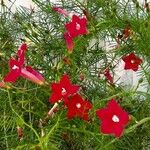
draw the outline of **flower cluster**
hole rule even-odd
[[[53,104],[54,103],[63,101],[65,105],[68,109],[67,116],[68,119],[71,119],[75,117],[79,117],[84,120],[87,121],[89,120],[89,116],[88,114],[90,109],[92,109],[92,104],[88,101],[84,100],[77,92],[78,92],[80,87],[71,83],[71,82],[68,75],[64,74],[58,83],[51,83],[51,87],[52,91],[51,98],[50,96],[49,102]],[[122,135],[124,128],[128,123],[129,121],[129,117],[128,113],[123,110],[117,103],[113,98],[108,104],[107,108],[98,109],[96,112],[97,115],[102,122],[101,127],[101,132],[105,134],[113,134],[117,137],[119,137]]]
[[[65,74],[61,77],[59,82],[51,82],[51,89],[52,91],[49,100],[50,103],[54,104],[53,110],[56,108],[59,102],[63,102],[68,111],[67,112],[67,119],[71,119],[75,117],[78,117],[86,121],[89,121],[89,111],[93,108],[92,103],[86,100],[79,94],[80,90],[80,86],[72,84],[71,80],[67,74]],[[96,110],[96,114],[101,122],[100,129],[102,133],[107,134],[112,134],[116,136],[116,137],[120,137],[123,133],[125,127],[129,121],[129,117],[128,113],[124,110],[120,106],[115,99],[111,99],[107,104],[106,108],[100,108]],[[14,83],[20,76],[32,81],[33,82],[42,85],[45,83],[45,80],[41,74],[30,66],[26,66],[25,61],[25,53],[27,50],[27,46],[24,42],[18,49],[16,58],[10,58],[9,63],[10,70],[8,74],[4,78],[2,82],[0,82],[0,87],[7,87],[6,82],[10,82]],[[72,52],[74,45],[73,40],[77,37],[88,33],[87,26],[87,21],[86,17],[81,18],[77,15],[73,15],[70,22],[65,24],[66,32],[64,33],[64,37],[66,42],[68,51]],[[137,71],[139,66],[142,62],[142,59],[138,58],[133,52],[121,58],[125,63],[124,70],[132,69],[133,71]],[[114,84],[113,80],[113,76],[111,74],[109,69],[107,67],[103,73],[109,83]],[[66,16],[64,17],[69,17],[68,13],[62,9],[57,7],[55,7],[52,9]],[[130,28],[126,28],[123,33],[125,39],[130,36]],[[19,137],[22,137],[21,130],[22,129],[18,129]],[[68,65],[71,62],[66,58],[64,60]],[[49,111],[49,115],[53,113],[53,111]]]
[[[68,75],[64,74],[66,75],[63,75],[58,83],[53,83],[51,84],[52,94],[49,100],[50,103],[54,103],[63,101],[65,106],[68,108],[67,116],[69,120],[70,119],[76,117],[76,116],[87,121],[89,120],[89,114],[88,116],[89,111],[92,107],[92,104],[88,101],[84,100],[79,94],[79,89],[80,87],[76,85],[73,85],[70,80]],[[107,134],[112,134],[117,137],[120,137],[123,133],[125,126],[128,124],[129,120],[129,116],[127,112],[122,109],[115,99],[113,99],[108,102],[106,108],[101,108],[96,111],[96,113],[98,117],[101,121],[100,129],[102,133]],[[65,41],[67,46],[68,52],[72,52],[73,48],[74,48],[74,44],[73,39],[81,35],[84,35],[88,33],[87,26],[87,20],[85,16],[85,18],[81,18],[77,15],[73,15],[70,22],[65,24],[66,31],[64,34]],[[133,53],[127,55],[122,57],[122,59],[125,63],[124,70],[132,69],[133,71],[137,71],[139,66],[142,62],[142,60]],[[107,67],[103,73],[105,77],[110,84],[114,84],[113,77],[111,74],[109,69]],[[130,28],[131,27],[127,27],[123,30],[121,40],[124,39],[128,39],[131,33]],[[56,7],[52,9],[69,18],[69,14],[64,10],[60,8]]]
[[[68,52],[72,52],[72,51],[74,47],[74,41],[73,43],[74,38],[75,38],[81,35],[86,35],[88,33],[87,26],[87,21],[86,17],[81,18],[78,16],[74,14],[72,17],[70,22],[65,24],[66,32],[64,34],[64,39],[65,39],[68,51]],[[69,14],[64,10],[58,7],[53,7],[53,10],[59,12],[59,13],[65,15],[63,16],[69,17]]]
[[[76,116],[77,116],[84,119],[84,120],[88,121],[88,112],[92,107],[91,103],[87,101],[84,100],[77,92],[79,91],[80,87],[76,85],[73,85],[70,80],[68,75],[64,74],[60,80],[59,83],[51,83],[52,94],[49,100],[51,103],[55,103],[61,101],[63,101],[65,105],[68,109],[67,117],[70,119]]]

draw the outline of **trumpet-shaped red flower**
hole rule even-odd
[[[102,133],[107,134],[113,134],[117,137],[120,137],[123,133],[123,131],[125,127],[128,123],[129,121],[129,117],[128,113],[121,108],[113,98],[110,102],[109,101],[106,108],[103,108],[96,111],[96,113],[98,117],[101,121],[102,122],[101,125],[100,129]]]
[[[80,16],[74,15],[72,16],[72,20],[68,23],[65,24],[65,27],[67,31],[64,34],[64,38],[66,42],[67,48],[67,50],[71,53],[73,49],[74,45],[74,42],[73,41],[75,37],[86,34],[88,33],[87,26],[87,21],[86,17],[82,18],[78,17]],[[63,9],[62,9],[58,7],[53,7],[52,9],[57,12],[64,15],[65,17],[69,17],[69,13]]]
[[[87,28],[87,19],[85,18],[80,18],[76,15],[73,15],[72,20],[72,21],[66,24],[65,23],[65,27],[67,31],[72,38],[74,38],[78,36],[83,35],[88,33]]]
[[[88,33],[87,26],[87,19],[85,18],[80,18],[76,15],[74,15],[73,14],[72,21],[66,24],[65,23],[65,27],[67,31],[67,32],[64,33],[64,37],[66,42],[67,48],[69,52],[72,52],[74,45],[73,41],[75,37],[86,34]]]
[[[17,79],[21,76],[30,80],[36,83],[41,85],[44,84],[44,79],[40,73],[39,73],[31,67],[29,66],[24,67],[25,55],[25,51],[27,50],[27,46],[26,44],[22,44],[18,49],[17,55],[18,57],[17,61],[16,59],[10,59],[9,61],[10,71],[4,78],[4,82],[16,82]]]
[[[30,66],[25,66],[27,67],[21,68],[21,74],[20,75],[25,78],[26,78],[31,81],[37,84],[42,85],[44,84],[45,80],[41,74],[37,71],[35,70]]]
[[[78,91],[80,87],[76,85],[73,85],[70,80],[68,74],[67,76],[66,74],[62,76],[60,81],[58,82],[60,83],[53,83],[51,84],[52,94],[49,100],[49,102],[53,103],[58,102],[58,101],[63,99],[65,103],[65,105],[68,101],[68,97],[74,94]]]
[[[59,7],[52,7],[53,10],[59,13],[65,15],[63,16],[69,17],[69,16],[68,12],[63,9],[62,9]]]
[[[75,94],[75,95],[71,97],[71,98],[67,104],[68,110],[67,115],[68,119],[72,119],[74,117],[81,117],[79,118],[86,120],[84,121],[88,121],[89,120],[88,113],[91,108],[92,108],[92,104],[90,102],[83,100],[81,96],[77,94]]]
[[[71,53],[73,50],[74,44],[73,39],[67,31],[65,34],[64,32],[64,39],[65,39],[68,51],[69,52]]]
[[[125,70],[132,69],[133,71],[137,71],[139,66],[142,62],[142,61],[143,60],[138,57],[134,55],[136,54],[132,53],[128,55],[123,57],[124,58],[122,58],[125,63],[125,67],[124,68]]]
[[[112,83],[113,83],[113,78],[111,74],[110,73],[109,69],[107,69],[104,71],[104,75],[109,82]]]
[[[24,43],[19,46],[17,54],[18,58],[18,63],[19,61],[21,65],[23,65],[25,60],[25,53],[27,49],[27,45]]]

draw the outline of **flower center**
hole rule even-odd
[[[14,69],[12,70],[19,69],[19,67],[15,65],[11,68]]]
[[[76,106],[77,108],[81,108],[81,104],[79,103],[77,103]]]
[[[67,93],[66,89],[64,88],[62,88],[61,94],[64,95],[68,94]]]
[[[131,63],[134,64],[135,62],[135,60],[131,60]]]
[[[80,30],[80,24],[76,23],[76,29],[79,30]]]
[[[118,117],[119,116],[113,115],[112,120],[114,122],[119,122],[120,121]]]

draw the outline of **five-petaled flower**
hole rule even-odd
[[[4,77],[4,82],[16,82],[17,79],[21,76],[30,80],[36,83],[41,85],[44,84],[44,80],[45,81],[41,74],[35,70],[30,66],[26,66],[24,65],[25,57],[25,51],[27,50],[27,46],[26,44],[22,44],[18,49],[17,56],[18,58],[17,59],[11,58],[9,61],[10,72]]]
[[[80,18],[76,15],[73,15],[72,17],[72,21],[66,24],[65,23],[65,27],[67,31],[70,35],[73,39],[74,38],[78,36],[83,35],[88,33],[87,28],[87,19],[85,18]]]
[[[131,69],[134,71],[137,71],[139,66],[142,62],[142,61],[143,60],[138,57],[133,53],[132,53],[128,55],[123,57],[122,59],[125,63],[124,69],[126,70]]]
[[[96,113],[98,117],[101,121],[101,125],[100,129],[102,133],[107,134],[113,134],[117,137],[120,137],[123,133],[123,131],[125,127],[128,123],[129,121],[129,117],[128,113],[121,108],[119,104],[117,104],[117,102],[113,99],[110,101],[109,101],[106,108],[103,108],[96,111]]]
[[[68,109],[67,116],[68,119],[71,119],[75,117],[80,117],[80,118],[85,120],[86,121],[90,120],[89,119],[88,113],[91,108],[92,108],[92,104],[88,101],[83,100],[81,96],[77,94],[76,94],[72,96],[69,100],[67,104]]]
[[[71,52],[72,52],[74,45],[73,40],[74,38],[79,36],[82,35],[86,34],[88,33],[87,26],[87,19],[85,17],[83,18],[78,17],[77,15],[73,15],[72,17],[72,21],[66,24],[65,23],[65,27],[67,31],[67,32],[64,33],[64,37],[66,42],[68,51]]]
[[[76,85],[73,85],[70,80],[68,75],[66,74],[64,74],[61,78],[59,82],[60,83],[53,83],[51,84],[52,94],[49,100],[49,102],[54,103],[59,102],[57,101],[63,100],[65,103],[65,105],[68,101],[68,97],[76,93],[78,92],[76,91],[78,91],[80,87]]]

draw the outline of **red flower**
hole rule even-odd
[[[109,101],[106,108],[103,108],[96,111],[97,116],[98,116],[102,123],[101,122],[101,126],[100,128],[102,133],[107,134],[113,134],[117,137],[120,137],[122,135],[124,128],[127,124],[129,121],[129,117],[128,113],[123,110],[117,103],[113,98],[111,101]]]
[[[27,49],[27,45],[24,43],[25,44],[21,44],[18,49],[17,55],[18,57],[18,61],[21,62],[19,63],[23,65],[25,60],[25,53]]]
[[[64,37],[66,42],[67,48],[69,52],[72,52],[74,46],[73,39],[78,36],[83,35],[88,33],[87,28],[87,19],[85,18],[79,18],[78,16],[74,15],[73,14],[72,21],[66,24],[65,23],[65,27],[67,31],[67,32],[64,33]]]
[[[81,96],[77,94],[73,96],[72,96],[68,103],[67,102],[68,111],[67,115],[68,119],[72,119],[73,117],[77,117],[76,116],[81,118],[85,120],[86,121],[88,121],[89,118],[88,115],[89,110],[92,108],[92,104],[90,102],[83,100]]]
[[[66,24],[65,23],[65,27],[71,37],[74,38],[80,35],[88,34],[87,33],[87,26],[86,28],[87,24],[87,19],[85,18],[79,18],[78,16],[74,15],[73,14],[72,21]]]
[[[68,51],[69,52],[71,53],[73,50],[74,44],[73,39],[67,31],[65,34],[64,32],[64,39],[65,39]]]
[[[10,72],[4,77],[4,81],[7,82],[16,82],[17,79],[21,76],[30,80],[36,83],[41,85],[44,84],[44,79],[41,74],[36,71],[37,70],[32,69],[32,67],[28,66],[24,67],[25,55],[25,51],[27,50],[27,46],[26,44],[22,44],[18,49],[18,53],[17,54],[18,58],[17,60],[15,59],[11,59],[9,60]]]
[[[72,52],[74,46],[74,42],[73,41],[75,37],[86,34],[88,33],[87,28],[87,21],[86,17],[82,18],[78,17],[80,16],[74,15],[72,16],[72,20],[68,23],[65,24],[65,27],[67,31],[64,34],[64,38],[66,42],[67,48],[70,53]],[[64,15],[65,17],[69,17],[69,13],[63,9],[62,9],[58,7],[52,7],[53,10],[59,13]]]
[[[68,101],[68,96],[69,96],[76,93],[79,89],[80,87],[76,85],[73,85],[70,80],[68,75],[64,74],[66,75],[63,75],[60,81],[58,82],[60,83],[52,83],[51,86],[52,90],[52,94],[49,100],[52,104],[53,103],[57,102],[63,98],[63,99],[65,103],[65,105]]]
[[[20,75],[21,73],[21,69],[22,65],[16,60],[14,59],[10,59],[9,62],[10,69],[11,71],[5,76],[4,81],[7,82],[16,82],[16,81]]]
[[[134,55],[136,54],[132,53],[128,55],[123,57],[124,58],[122,58],[125,63],[125,67],[124,68],[125,70],[132,69],[133,71],[137,71],[138,70],[138,66],[142,63],[142,59],[141,59],[138,57]]]
[[[23,77],[28,79],[33,82],[37,84],[42,85],[44,84],[45,80],[41,74],[35,70],[30,66],[25,66],[27,67],[21,68],[21,74],[19,74]]]
[[[52,7],[53,10],[59,13],[65,15],[63,16],[69,17],[69,16],[68,12],[63,9],[62,9],[58,7]]]
[[[113,78],[111,74],[110,73],[109,69],[107,69],[104,71],[104,75],[109,82],[112,83],[113,83]]]

